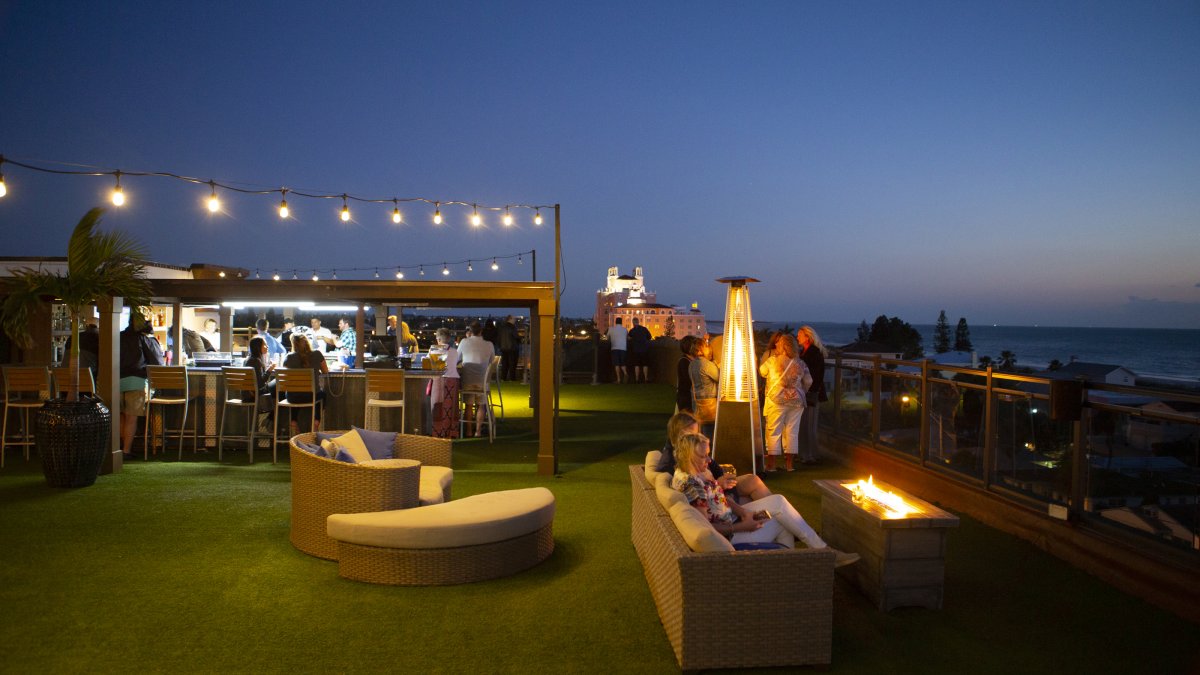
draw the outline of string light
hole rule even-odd
[[[319,277],[315,269],[312,276],[312,281],[316,282],[319,281]]]
[[[272,279],[275,281],[280,281],[281,278],[277,270],[273,273]]]
[[[0,171],[0,198],[1,198],[7,195],[7,187],[3,175],[2,171]],[[0,169],[2,169],[3,163],[4,161],[2,156],[0,156]]]
[[[471,261],[468,261],[467,271],[469,272],[473,272],[473,266]]]
[[[442,224],[442,217],[440,211],[440,203],[435,201],[435,210],[433,218],[434,225],[438,225]]]
[[[425,274],[423,268],[423,266],[422,265],[419,269],[419,274],[420,276],[424,276]]]
[[[120,181],[121,171],[115,171],[116,183],[115,187],[111,194],[111,200],[114,205],[119,207],[125,205],[126,199],[121,186]]]
[[[261,279],[261,275],[259,270],[257,269],[256,268],[255,275],[255,279]]]
[[[517,263],[519,265],[523,265],[523,261],[521,256],[519,255],[518,254]]]
[[[443,265],[442,274],[447,277],[450,273],[450,272],[445,262],[444,261]]]
[[[336,281],[337,279],[337,274],[335,269],[332,274],[332,280]]]
[[[298,278],[297,274],[294,270],[292,279],[295,280],[299,279]]]
[[[207,201],[207,208],[212,213],[216,213],[220,211],[221,206],[220,201],[217,195],[215,181],[210,181],[209,183],[211,187],[211,194]]]
[[[287,189],[281,189],[282,199],[279,208],[279,215],[281,219],[287,219],[289,216],[289,210],[288,205],[286,199]]]
[[[403,279],[404,275],[403,271],[398,268],[396,272],[395,277],[398,279]]]
[[[482,224],[482,219],[478,211],[477,205],[473,205],[473,214],[471,218],[471,222],[473,226],[478,227]]]
[[[379,273],[378,268],[376,268],[374,273],[374,277],[375,279],[379,279],[380,278],[380,274]]]
[[[498,264],[496,259],[494,258],[491,265],[491,269],[494,271],[498,270],[499,268]]]
[[[226,276],[226,272],[223,270],[219,272],[218,276],[221,278],[225,278]]]
[[[540,212],[540,208],[536,208],[535,211],[534,224],[539,226],[543,224],[543,218]]]
[[[505,208],[505,214],[503,218],[503,222],[505,226],[512,226],[513,222],[513,218],[511,214],[508,205]]]
[[[393,211],[392,218],[393,223],[398,224],[402,223],[402,216],[400,211],[398,207],[398,199],[393,199],[395,206]]]
[[[343,194],[342,196],[343,202],[343,208],[340,217],[343,222],[348,222],[350,219],[350,213],[347,202],[347,195]]]

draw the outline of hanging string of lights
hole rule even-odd
[[[494,206],[459,200],[434,199],[422,197],[405,197],[371,198],[345,193],[329,193],[307,192],[285,187],[266,189],[253,189],[211,179],[207,180],[164,171],[138,171],[104,170],[84,165],[75,165],[81,169],[56,169],[6,157],[0,153],[0,199],[8,194],[8,189],[3,172],[5,163],[33,171],[52,174],[101,177],[112,176],[115,182],[109,197],[114,206],[121,207],[128,202],[122,178],[137,177],[151,177],[168,178],[208,187],[209,193],[204,203],[210,213],[220,213],[221,202],[218,190],[251,195],[279,195],[278,216],[285,220],[294,216],[293,211],[288,202],[289,195],[320,200],[341,200],[340,218],[344,223],[351,220],[350,202],[392,205],[390,218],[395,225],[406,221],[400,207],[401,203],[433,205],[432,221],[436,226],[445,223],[442,211],[443,206],[470,208],[470,222],[473,227],[481,227],[485,224],[481,211],[502,214],[501,221],[506,228],[515,225],[512,210],[533,211],[532,223],[540,227],[544,222],[541,209],[553,209],[553,205],[509,204]]]
[[[504,255],[498,255],[489,257],[402,265],[389,265],[347,268],[321,268],[299,267],[287,269],[276,268],[269,271],[262,268],[256,268],[251,278],[257,280],[267,279],[278,281],[288,278],[295,280],[301,279],[301,275],[314,281],[319,281],[325,275],[331,275],[332,280],[338,280],[338,273],[355,275],[372,274],[376,280],[386,276],[392,276],[396,279],[405,279],[408,272],[416,271],[418,276],[425,276],[425,267],[440,269],[442,276],[450,276],[452,267],[465,265],[467,272],[474,272],[473,262],[479,262],[487,264],[493,272],[501,269],[500,261],[516,259],[516,265],[524,265],[525,256],[536,256],[536,249]],[[221,276],[225,277],[225,272],[221,272]]]

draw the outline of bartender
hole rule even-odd
[[[315,351],[318,351],[323,354],[331,347],[336,348],[336,341],[331,331],[327,328],[322,327],[320,318],[313,317],[310,322],[311,327],[312,347]]]

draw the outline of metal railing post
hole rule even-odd
[[[984,471],[983,480],[985,486],[990,486],[992,482],[992,470],[994,461],[996,440],[995,435],[995,427],[996,405],[994,390],[993,367],[988,365],[986,372],[984,441]]]
[[[872,374],[872,401],[871,424],[871,433],[872,443],[877,447],[879,443],[881,422],[881,391],[880,356],[876,353],[873,357]]]
[[[841,433],[841,415],[842,393],[843,389],[842,384],[842,357],[839,351],[835,356],[834,372],[835,376],[833,396],[834,405],[833,416],[833,427],[835,432]]]
[[[920,464],[925,465],[927,461],[929,442],[929,414],[930,389],[929,376],[931,359],[924,359],[922,363],[921,384],[918,404],[917,408],[920,416],[919,425],[919,437],[918,453]]]

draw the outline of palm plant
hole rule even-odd
[[[152,289],[145,273],[146,250],[126,234],[118,232],[96,232],[105,209],[97,207],[87,212],[75,227],[68,246],[66,275],[27,268],[15,271],[6,285],[7,296],[3,305],[3,330],[19,347],[28,348],[34,343],[29,326],[31,314],[55,300],[67,306],[70,316],[72,338],[69,401],[78,400],[80,342],[78,335],[84,309],[105,298],[121,296],[131,308],[148,304]]]

